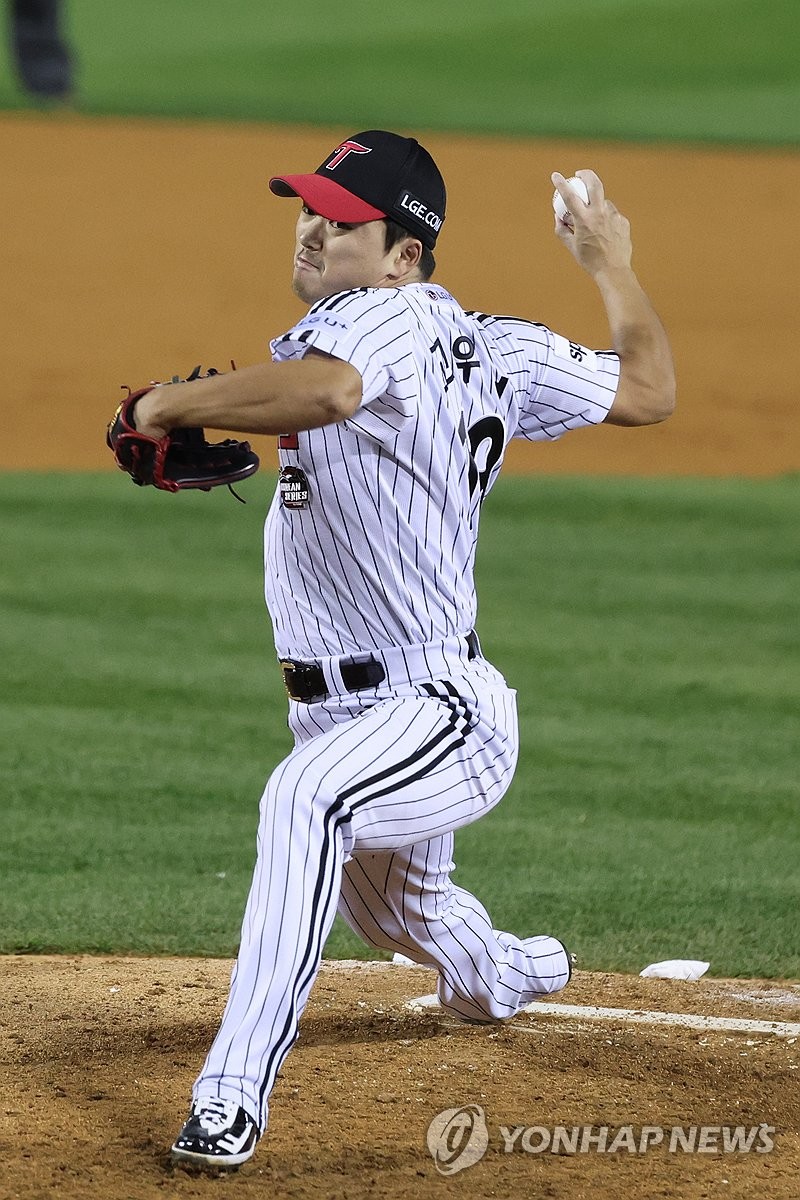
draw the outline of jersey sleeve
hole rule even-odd
[[[512,436],[534,441],[555,440],[570,430],[600,424],[608,415],[619,385],[620,363],[617,353],[609,351],[594,351],[550,330],[546,326],[523,321],[504,324],[516,342],[521,361],[517,382],[518,416]]]
[[[393,386],[397,381],[408,377],[412,355],[408,333],[408,318],[405,308],[397,303],[394,290],[360,288],[320,300],[289,332],[270,343],[273,360],[277,362],[301,358],[312,348],[350,363],[362,376],[362,398],[360,409],[369,409],[376,413],[394,413],[393,424],[412,415],[400,401],[404,390]]]

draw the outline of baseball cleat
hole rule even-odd
[[[252,1118],[234,1101],[228,1101],[218,1098],[208,1098],[195,1101],[189,1117],[171,1148],[171,1158],[174,1163],[224,1170],[236,1169],[253,1155],[259,1134],[258,1128]]]

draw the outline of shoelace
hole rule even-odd
[[[216,1133],[228,1126],[235,1111],[235,1105],[220,1098],[212,1098],[201,1102],[202,1106],[197,1110],[196,1115],[202,1125],[211,1133]]]

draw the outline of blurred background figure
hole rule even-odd
[[[10,33],[12,54],[22,86],[32,95],[41,100],[68,103],[72,100],[74,85],[74,55],[65,40],[61,28],[62,0],[10,0]]]

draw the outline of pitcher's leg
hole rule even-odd
[[[269,1095],[282,1062],[296,1037],[298,1022],[314,980],[339,897],[342,865],[359,844],[367,850],[412,843],[472,820],[502,796],[513,768],[516,743],[473,715],[466,704],[444,687],[442,695],[432,695],[393,698],[301,745],[272,774],[262,800],[257,863],[244,920],[239,957],[222,1025],[195,1086],[195,1099],[217,1097],[241,1106],[265,1129]]]
[[[194,1098],[217,1096],[240,1104],[263,1130],[267,1125],[268,1099],[280,1066],[296,1038],[299,1016],[305,1006],[336,911],[349,815],[338,800],[306,776],[304,800],[292,804],[290,794],[300,781],[292,755],[273,773],[262,798],[256,868],[243,920],[240,947],[221,1026],[193,1090]]]
[[[367,854],[359,852],[345,865],[339,911],[350,926],[371,944],[403,953],[418,963],[436,965],[439,970],[438,995],[443,1008],[461,1019],[487,1021],[506,1019],[538,996],[563,989],[570,977],[569,955],[560,941],[548,935],[523,938],[494,929],[487,911],[473,895],[452,883],[452,835],[447,835],[390,853]]]

